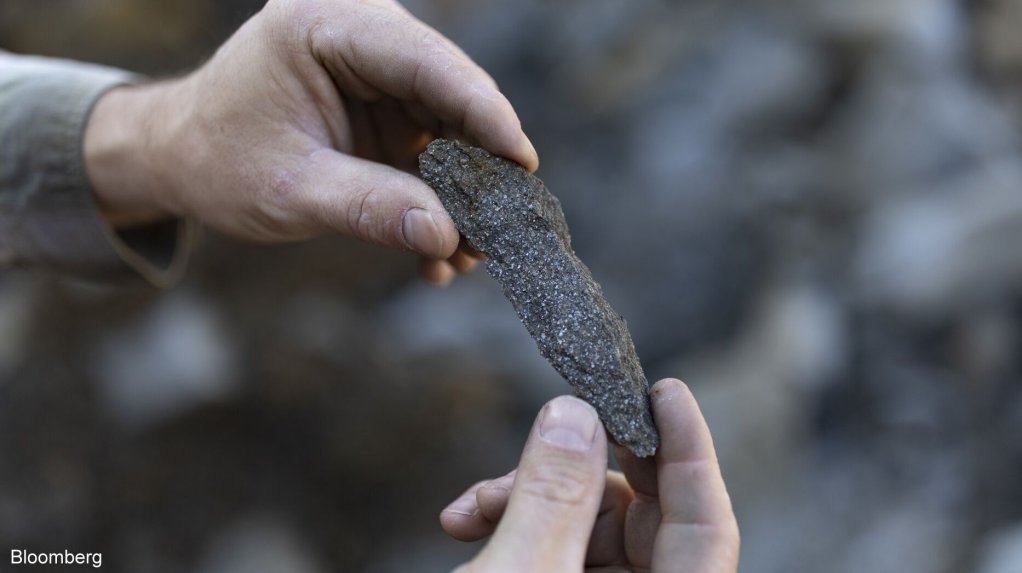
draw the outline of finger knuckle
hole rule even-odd
[[[400,30],[403,23],[400,14],[394,11],[392,6],[377,2],[363,0],[356,3],[354,14],[354,31],[365,34],[379,35],[384,34],[392,34],[394,30]]]
[[[410,38],[421,51],[428,53],[440,53],[447,54],[449,51],[446,38],[437,32],[423,25],[415,25],[411,27],[410,33],[412,37]]]
[[[349,203],[346,215],[347,228],[353,236],[362,240],[382,239],[384,223],[382,213],[383,192],[375,187],[369,187],[362,192],[360,196]]]
[[[520,476],[519,480],[522,494],[549,504],[571,507],[583,506],[591,496],[592,491],[596,484],[588,468],[562,460],[545,463],[532,469],[527,476]]]
[[[252,203],[261,216],[268,220],[276,220],[284,217],[294,210],[295,202],[301,191],[302,183],[299,176],[291,169],[281,167],[274,170],[268,174],[266,183],[262,186],[249,186],[253,191]]]

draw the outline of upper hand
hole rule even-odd
[[[415,169],[417,155],[432,136],[460,137],[535,169],[539,161],[511,105],[488,75],[453,44],[391,0],[274,0],[238,30],[203,67],[182,79],[112,90],[97,103],[85,132],[85,161],[96,193],[106,212],[190,216],[231,235],[259,241],[286,241],[330,233],[346,234],[379,245],[412,249],[431,261],[451,261],[426,268],[428,276],[441,281],[453,275],[453,267],[470,268],[475,260],[459,247],[459,233],[433,191],[418,178],[406,172]]]
[[[477,483],[440,513],[444,530],[458,540],[472,541],[493,535],[481,553],[462,570],[486,572],[544,572],[601,571],[639,571],[695,573],[735,573],[738,564],[739,532],[707,427],[689,389],[678,380],[664,379],[651,389],[654,417],[661,436],[661,446],[654,458],[638,459],[620,446],[614,450],[624,473],[606,471],[606,437],[592,408],[576,398],[561,397],[547,404],[538,417],[517,470],[501,478]]]

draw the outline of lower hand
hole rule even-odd
[[[393,0],[274,0],[239,29],[202,68],[180,79],[112,90],[99,100],[86,127],[84,146],[86,166],[101,206],[112,219],[138,219],[127,215],[193,217],[218,230],[243,239],[278,242],[337,232],[379,245],[411,249],[426,258],[426,277],[441,283],[474,264],[477,253],[459,246],[459,233],[433,191],[413,174],[418,153],[433,136],[459,137],[535,170],[539,161],[511,105],[488,75],[446,38],[419,21]]]
[[[458,571],[505,572],[639,571],[697,573],[735,573],[738,564],[739,532],[706,424],[689,389],[678,380],[664,379],[651,389],[654,418],[661,435],[661,446],[654,458],[638,459],[620,446],[614,450],[624,474],[606,470],[606,437],[593,408],[576,398],[558,397],[543,408],[529,438],[517,470],[505,476],[475,484],[441,513],[441,524],[449,536],[470,542],[492,536],[478,556]]]

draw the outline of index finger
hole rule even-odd
[[[522,129],[519,118],[508,100],[498,89],[490,76],[471,60],[447,38],[417,19],[393,2],[361,4],[357,13],[347,10],[329,19],[313,33],[313,51],[340,84],[365,94],[377,92],[402,100],[420,104],[445,123],[492,152],[518,162],[531,171],[538,167],[538,155]]]
[[[690,390],[680,380],[666,379],[657,383],[651,390],[654,418],[662,439],[661,447],[656,456],[658,490],[662,517],[653,552],[653,570],[681,567],[683,571],[732,573],[737,569],[739,541],[739,533],[729,497],[720,470],[708,427]]]

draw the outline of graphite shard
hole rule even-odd
[[[487,255],[486,270],[500,285],[544,357],[573,387],[577,396],[594,406],[611,437],[640,457],[653,456],[660,442],[651,414],[647,382],[624,320],[605,301],[601,288],[571,247],[568,227],[558,199],[548,191],[542,181],[516,163],[490,154],[485,150],[438,138],[419,156],[421,175],[435,191],[470,245]]]

